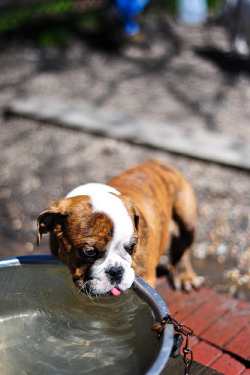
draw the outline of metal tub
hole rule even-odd
[[[12,292],[15,300],[19,299],[21,304],[28,304],[23,301],[25,294],[28,293],[27,300],[29,303],[29,294],[32,298],[33,294],[39,290],[41,295],[44,281],[45,294],[41,299],[41,303],[46,303],[47,290],[53,290],[53,299],[57,301],[57,290],[54,286],[57,275],[50,280],[46,274],[46,270],[57,273],[63,269],[62,281],[64,276],[69,279],[66,287],[66,291],[71,288],[74,288],[74,298],[82,298],[83,293],[76,294],[74,284],[71,281],[71,277],[67,268],[60,263],[59,259],[51,255],[39,255],[35,256],[24,256],[12,258],[0,259],[0,279],[2,282],[0,296],[0,324],[4,324],[9,319],[8,314],[11,314],[10,318],[18,317],[19,312],[17,307],[17,303],[13,304],[11,298]],[[138,371],[139,374],[154,375],[160,374],[165,366],[171,352],[173,341],[173,325],[167,325],[160,339],[158,341],[154,332],[152,335],[153,345],[155,345],[154,358],[150,361],[150,365],[142,371]],[[147,284],[143,280],[136,278],[133,287],[133,291],[128,292],[132,299],[137,295],[151,311],[153,322],[160,321],[169,311],[161,297]],[[67,371],[65,366],[65,374],[74,374],[74,362],[70,356],[71,370]],[[5,349],[4,342],[0,343],[0,354],[2,347],[3,353],[8,353],[7,344]],[[30,327],[34,317],[34,312],[31,318],[27,318],[22,324],[27,324],[27,319]],[[19,275],[23,268],[27,274],[27,280]],[[22,342],[19,342],[20,349],[17,356],[13,360],[18,360],[19,353],[22,349]],[[112,301],[118,301],[115,299],[121,297],[104,297]],[[50,345],[54,345],[58,349],[58,341],[53,343],[49,342]],[[4,373],[4,364],[1,368],[1,360],[0,365],[1,373]],[[24,366],[22,355],[20,361],[20,366]],[[145,326],[144,330],[151,331],[151,327]],[[0,328],[0,340],[4,338]],[[67,305],[63,311],[67,314]],[[55,367],[51,373],[57,373]],[[16,374],[14,370],[7,373]],[[30,369],[28,368],[24,370],[29,373]],[[4,285],[8,286],[6,293]],[[11,306],[10,313],[8,310],[8,306]],[[39,350],[39,343],[37,344],[37,350]],[[44,371],[36,372],[38,375]],[[37,310],[41,310],[38,304]],[[96,309],[94,303],[92,308]],[[42,266],[42,271],[38,268]],[[35,283],[39,283],[39,288]],[[57,375],[61,374],[61,369]],[[63,305],[67,304],[64,300]],[[126,304],[126,295],[124,299]],[[116,350],[114,350],[114,355],[116,354]],[[38,331],[42,330],[42,326]],[[42,273],[39,277],[39,272]],[[61,314],[63,319],[63,312]],[[41,357],[43,356],[41,350]]]

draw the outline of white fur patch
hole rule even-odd
[[[83,195],[94,196],[105,193],[105,192],[112,193],[119,195],[122,194],[114,188],[110,186],[104,184],[98,183],[89,183],[87,184],[81,185],[77,187],[71,191],[66,195],[66,198]]]

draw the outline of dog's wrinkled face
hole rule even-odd
[[[51,244],[53,254],[57,253],[62,262],[68,266],[72,274],[74,283],[89,295],[101,295],[109,293],[117,295],[131,287],[135,276],[132,266],[133,259],[138,243],[138,226],[139,216],[132,202],[128,200],[113,189],[105,185],[94,184],[82,185],[81,190],[72,191],[66,198],[56,202],[38,216],[38,244],[43,233],[51,232]]]

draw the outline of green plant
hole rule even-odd
[[[8,31],[14,30],[22,27],[28,23],[33,23],[37,19],[48,16],[56,15],[61,14],[65,14],[73,8],[74,4],[74,0],[60,0],[56,1],[51,1],[40,4],[32,4],[32,5],[17,9],[3,12],[0,15],[0,35]]]

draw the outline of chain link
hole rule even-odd
[[[160,338],[166,324],[172,324],[174,327],[175,331],[179,332],[180,333],[186,337],[185,345],[183,349],[183,353],[184,355],[183,359],[185,366],[185,371],[184,375],[189,375],[190,373],[190,368],[193,361],[193,353],[191,349],[190,347],[189,349],[189,337],[193,335],[193,330],[189,327],[183,324],[178,322],[174,317],[178,312],[176,312],[176,313],[172,315],[168,314],[163,318],[161,322],[158,322],[153,325],[152,328],[157,334],[157,337]]]
[[[189,335],[190,335],[189,333],[186,337],[186,341],[185,345],[183,349],[183,353],[184,355],[183,359],[185,366],[185,375],[189,375],[190,371],[190,367],[193,361],[193,353],[191,349],[189,348],[188,343]],[[187,357],[190,356],[190,358]]]

